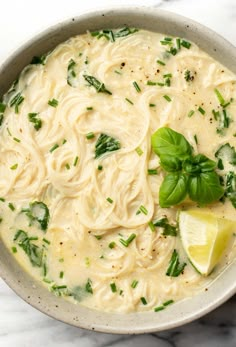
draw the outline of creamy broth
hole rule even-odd
[[[176,301],[190,297],[207,288],[227,264],[235,260],[236,246],[233,236],[220,263],[209,277],[202,277],[190,264],[183,250],[179,236],[163,235],[163,228],[151,226],[150,222],[167,216],[169,224],[175,227],[179,209],[187,209],[197,205],[187,199],[177,207],[163,209],[159,206],[158,192],[165,173],[160,168],[159,158],[152,151],[150,137],[159,127],[167,126],[184,135],[195,151],[215,160],[215,154],[221,145],[227,143],[236,148],[235,125],[236,103],[236,91],[236,76],[192,43],[187,47],[183,44],[175,55],[166,52],[172,46],[162,43],[165,35],[141,30],[124,37],[116,37],[114,43],[109,34],[100,38],[89,33],[75,37],[61,44],[45,58],[44,64],[31,64],[24,69],[13,89],[4,96],[3,103],[7,105],[0,131],[0,196],[1,238],[24,269],[55,293],[75,302],[98,310],[118,312],[148,311],[168,300]],[[26,252],[14,240],[17,230],[22,230],[35,239],[28,241],[38,247],[30,250],[40,254],[40,264],[33,264]],[[103,132],[120,142],[119,148],[95,159],[95,145]],[[220,107],[214,88],[219,89],[224,98],[231,103],[227,107],[227,115],[230,119],[229,126],[219,132],[220,121],[214,118],[212,110],[219,111]],[[207,206],[215,215],[236,221],[235,209],[230,199]],[[187,263],[183,273],[176,277],[165,276],[174,248],[178,251],[181,261]],[[41,217],[36,221],[29,207],[35,201],[45,203],[34,207],[40,209]],[[84,75],[93,76],[103,83],[96,89],[85,79]],[[47,228],[41,224],[47,206],[50,214]],[[236,168],[228,164],[218,173],[223,176]],[[131,240],[127,247],[121,240],[127,240],[131,235]],[[185,72],[190,71],[189,79]]]

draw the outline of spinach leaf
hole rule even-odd
[[[224,192],[224,190],[220,183],[220,180],[218,175],[213,171],[209,172],[202,172],[201,174],[194,176],[190,176],[189,179],[189,196],[191,200],[195,201],[201,205],[203,205],[211,203],[218,200],[223,196]]]
[[[236,173],[235,173],[231,171],[226,175],[226,189],[225,194],[230,200],[233,206],[236,208]]]
[[[22,248],[29,258],[30,261],[33,266],[40,267],[42,266],[43,253],[43,249],[40,248],[31,241],[38,239],[36,238],[38,237],[29,237],[27,233],[23,230],[18,230],[16,234],[15,233],[14,241],[18,243],[18,245]]]
[[[187,141],[183,135],[167,127],[163,127],[159,129],[152,135],[151,140],[152,147],[155,153],[160,156],[174,156],[181,160],[185,159],[190,156],[192,152],[192,148],[188,141]]]
[[[99,81],[99,80],[92,76],[87,75],[83,75],[84,79],[88,82],[90,86],[92,86],[96,89],[99,94],[99,92],[104,93],[106,93],[110,95],[112,95],[112,93],[108,90],[106,89],[105,84]]]
[[[174,250],[171,257],[170,261],[169,266],[166,273],[167,276],[176,277],[177,277],[182,273],[184,269],[187,264],[185,263],[180,264],[179,260],[179,256],[176,250]]]
[[[27,214],[25,215],[29,218],[31,226],[32,222],[37,221],[40,225],[41,229],[44,231],[46,231],[48,226],[50,215],[49,210],[46,204],[42,202],[34,201],[36,202],[31,203],[29,207],[30,208],[24,209],[21,211]]]
[[[184,174],[177,172],[175,173],[171,173],[167,174],[162,183],[159,192],[159,202],[161,207],[164,208],[170,207],[174,205],[178,204],[184,200],[187,194],[188,186],[188,176]]]
[[[160,164],[163,169],[168,172],[173,172],[178,171],[182,169],[182,164],[181,160],[177,159],[179,158],[174,156],[168,155],[161,155],[160,158]]]
[[[101,133],[95,145],[95,158],[98,158],[107,152],[112,152],[117,150],[120,149],[120,142],[116,139],[108,135]]]

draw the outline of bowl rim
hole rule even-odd
[[[100,314],[107,315],[107,322],[99,322],[99,313],[95,318],[94,322],[86,323],[86,319],[83,321],[73,319],[63,315],[64,311],[49,309],[36,300],[37,292],[43,293],[46,289],[41,290],[38,281],[34,280],[30,275],[26,274],[19,264],[14,264],[14,259],[8,250],[3,248],[3,242],[0,237],[0,245],[3,249],[3,253],[0,252],[0,276],[15,293],[32,306],[51,317],[68,324],[82,328],[106,333],[125,334],[138,334],[155,332],[175,328],[199,318],[218,307],[236,293],[236,281],[232,281],[224,290],[218,288],[219,291],[217,295],[211,294],[210,299],[205,306],[199,306],[198,310],[194,312],[182,312],[180,306],[176,303],[182,313],[179,318],[170,320],[162,323],[157,320],[154,325],[146,326],[133,326],[132,330],[125,324],[119,326],[113,323],[114,325],[109,325],[109,314],[102,312]],[[11,73],[6,77],[6,71],[8,67],[31,47],[35,48],[40,41],[51,35],[52,37],[62,30],[66,30],[73,24],[78,26],[82,22],[89,22],[99,18],[114,18],[119,15],[124,15],[135,19],[143,17],[150,18],[158,20],[171,21],[178,27],[185,28],[186,33],[185,37],[196,35],[202,37],[206,40],[206,45],[197,43],[202,48],[215,58],[224,60],[225,57],[221,54],[217,53],[217,49],[227,51],[229,55],[225,64],[233,64],[233,57],[236,57],[236,48],[229,42],[221,36],[205,26],[178,14],[157,8],[142,6],[127,6],[123,7],[114,7],[84,12],[80,15],[63,21],[44,30],[40,33],[35,35],[22,45],[5,60],[0,68],[0,75],[6,78],[5,88],[0,89],[0,95],[3,94],[7,86],[14,80]],[[25,286],[21,281],[16,279],[16,274],[27,281],[33,288],[33,294],[29,296],[27,290],[29,286]],[[232,264],[223,271],[220,275],[233,276],[234,272],[233,267],[235,264],[235,259]],[[135,314],[125,314],[125,315],[139,319],[141,314],[146,316],[152,313],[137,313]],[[3,259],[5,257],[9,257],[9,266],[7,261]],[[91,309],[80,309],[85,313]],[[212,47],[206,47],[212,41]],[[236,73],[236,66],[234,70],[233,65],[231,69]],[[145,27],[145,25],[140,25],[140,29]],[[117,317],[122,314],[112,314]],[[61,305],[63,309],[67,306]],[[87,28],[91,30],[89,24]],[[164,34],[170,34],[165,31]],[[52,301],[59,302],[56,299]],[[198,293],[196,296],[201,297]],[[21,71],[21,67],[17,68]],[[54,47],[58,44],[57,42]]]

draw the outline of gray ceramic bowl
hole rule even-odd
[[[103,332],[114,333],[137,334],[158,331],[175,327],[189,322],[200,317],[218,306],[236,293],[236,270],[235,263],[230,265],[210,287],[208,291],[171,306],[167,310],[157,313],[152,312],[148,313],[116,314],[97,312],[79,305],[75,305],[55,296],[37,282],[21,268],[0,239],[0,275],[13,290],[27,302],[36,308],[52,317],[75,326]],[[94,31],[98,29],[122,27],[126,25],[186,38],[193,41],[209,54],[236,73],[236,48],[211,30],[188,19],[175,14],[159,10],[144,8],[127,8],[111,10],[99,11],[72,18],[49,29],[32,39],[10,57],[0,68],[0,96],[4,93],[23,68],[30,62],[33,56],[42,54],[52,49],[57,45],[72,36],[83,33],[87,30]]]

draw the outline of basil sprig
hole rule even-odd
[[[190,199],[196,202],[200,205],[208,204],[218,200],[223,196],[224,190],[220,183],[219,177],[215,171],[216,166],[216,162],[201,154],[194,156],[192,152],[192,147],[183,135],[167,127],[164,127],[157,130],[152,136],[151,140],[153,150],[160,158],[160,165],[167,173],[161,185],[159,192],[159,202],[161,207],[166,208],[180,203],[185,200],[186,196],[189,195]]]

